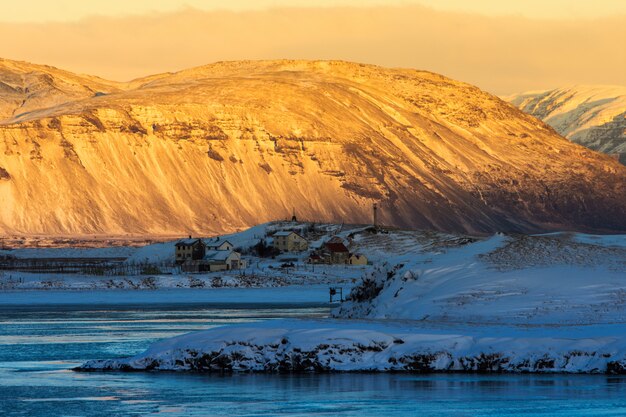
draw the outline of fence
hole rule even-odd
[[[178,271],[179,266],[170,262],[148,263],[150,262],[134,263],[124,263],[125,258],[26,258],[11,258],[0,260],[0,270],[9,271],[15,271],[35,273],[51,273],[74,274],[108,276],[116,276],[158,274],[170,274]]]

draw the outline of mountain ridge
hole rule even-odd
[[[576,85],[569,87],[565,87],[549,90],[541,90],[512,95],[504,98],[525,112],[539,118],[554,127],[557,132],[574,142],[594,150],[616,156],[622,163],[626,165],[626,87],[614,85]]]
[[[323,221],[370,222],[372,203],[381,204],[381,221],[394,226],[477,233],[500,231],[534,232],[565,229],[607,232],[626,229],[626,169],[611,159],[565,141],[553,129],[498,98],[468,84],[426,71],[387,68],[341,61],[228,61],[111,85],[110,92],[78,88],[77,98],[6,118],[0,123],[0,166],[7,174],[0,181],[0,230],[6,233],[73,234],[127,234],[223,233],[265,221],[289,217],[294,208],[300,217]],[[7,77],[0,70],[0,81]]]

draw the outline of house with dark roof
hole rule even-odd
[[[368,265],[368,258],[361,254],[351,253],[347,246],[343,242],[342,238],[335,237],[325,242],[318,250],[312,252],[307,260],[308,263],[315,264],[335,264],[358,265]]]
[[[176,264],[181,264],[189,260],[199,260],[203,258],[206,251],[206,247],[204,243],[201,239],[195,239],[190,237],[187,239],[182,239],[175,243],[175,260]]]
[[[327,261],[332,264],[346,264],[350,255],[350,251],[342,242],[334,241],[330,241],[325,243],[322,247],[322,256],[329,260]]]
[[[183,263],[181,269],[185,272],[210,272],[234,270],[245,268],[245,261],[241,260],[241,253],[231,250],[208,250],[203,258],[199,260],[188,260]]]

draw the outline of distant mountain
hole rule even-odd
[[[386,68],[336,61],[250,61],[217,63],[172,74],[162,74],[126,83],[112,82],[46,67],[4,60],[0,62],[1,99],[3,119],[0,123],[0,231],[6,233],[59,234],[151,234],[222,233],[269,220],[290,217],[293,209],[301,219],[357,223],[370,223],[372,203],[378,202],[380,223],[404,227],[476,233],[503,231],[533,232],[562,229],[626,231],[626,168],[610,158],[568,142],[543,123],[479,88],[425,71]]]
[[[546,91],[525,93],[505,98],[525,112],[541,119],[553,127],[557,132],[576,143],[597,151],[613,155],[619,158],[622,163],[626,165],[626,87],[616,86],[577,86],[569,88],[564,88]]]
[[[13,118],[36,109],[48,108],[71,101],[86,99],[99,94],[119,91],[124,84],[108,81],[92,76],[82,76],[48,66],[8,60],[0,58],[0,120]]]

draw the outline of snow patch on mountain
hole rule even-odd
[[[626,87],[620,86],[575,86],[545,91],[523,93],[504,98],[523,111],[539,118],[553,127],[557,132],[576,143],[601,152],[617,156],[626,165]]]

